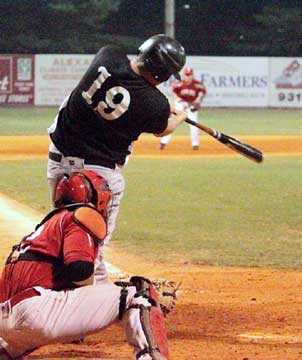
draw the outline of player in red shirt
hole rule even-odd
[[[45,345],[57,342],[68,342],[80,339],[87,334],[96,333],[119,319],[123,321],[127,339],[134,348],[135,359],[157,359],[164,360],[168,358],[168,349],[163,312],[150,281],[141,277],[132,277],[129,283],[114,284],[109,280],[101,283],[93,284],[94,262],[98,253],[98,248],[106,236],[107,230],[107,215],[106,210],[111,199],[111,192],[106,181],[101,176],[90,170],[80,170],[62,178],[56,187],[55,202],[57,208],[48,214],[30,235],[24,237],[18,245],[14,246],[6,262],[0,281],[0,359],[17,359]]]
[[[175,110],[185,110],[187,113],[187,117],[191,120],[198,122],[198,112],[202,106],[202,102],[207,92],[205,87],[203,83],[195,79],[193,74],[193,70],[190,66],[184,69],[183,74],[184,75],[183,80],[178,80],[172,83],[172,92],[176,95],[176,99]],[[198,150],[200,145],[199,136],[199,129],[189,124],[190,128],[190,134],[191,142],[193,150]],[[172,136],[172,134],[162,137],[160,144],[160,149],[163,150],[170,140]]]

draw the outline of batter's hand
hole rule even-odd
[[[175,108],[171,108],[171,116],[173,116],[177,118],[179,123],[183,122],[187,118],[187,114],[186,111],[182,110],[176,110]]]

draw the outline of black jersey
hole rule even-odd
[[[90,160],[90,164],[94,160],[104,160],[111,161],[117,164],[124,164],[126,156],[131,152],[131,143],[137,139],[141,133],[161,133],[167,128],[170,108],[167,98],[155,87],[150,85],[143,77],[139,76],[132,71],[126,54],[116,47],[107,45],[99,50],[87,71],[76,88],[72,92],[65,106],[59,112],[55,129],[50,135],[55,146],[66,156],[74,156]]]

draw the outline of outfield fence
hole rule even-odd
[[[302,58],[230,57],[188,56],[186,66],[193,67],[197,79],[203,81],[208,91],[204,104],[207,107],[263,107],[302,108]],[[36,55],[18,54],[0,55],[0,106],[17,105],[58,106],[79,81],[93,59],[94,55],[62,54],[40,54]],[[170,79],[159,87],[167,96],[171,96],[171,83],[174,79]]]

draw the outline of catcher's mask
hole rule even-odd
[[[107,218],[107,207],[111,197],[111,191],[106,180],[95,172],[90,170],[80,170],[71,173],[70,175],[65,174],[59,181],[56,187],[54,205],[58,208],[67,205],[77,203],[91,203]]]

